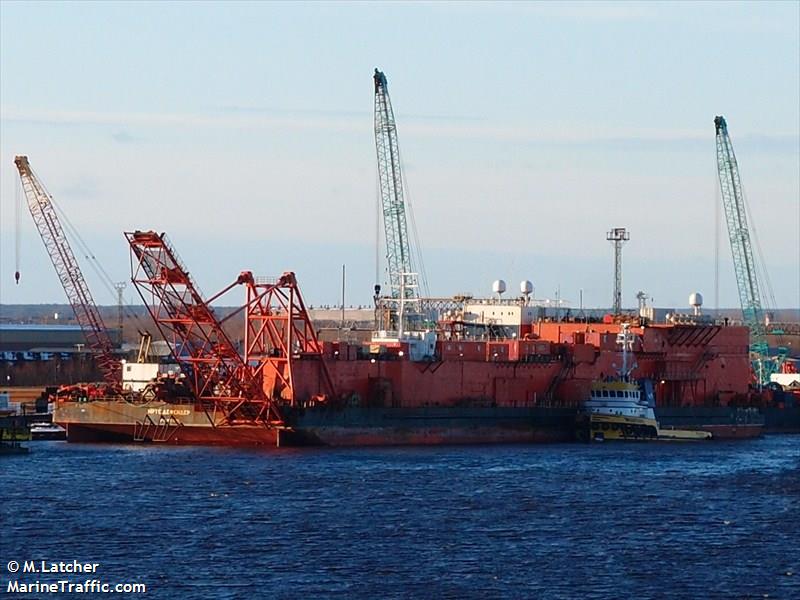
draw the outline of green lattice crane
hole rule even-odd
[[[388,89],[387,79],[384,73],[375,68],[374,76],[374,127],[383,219],[386,247],[386,257],[391,297],[411,299],[418,297],[418,279],[412,254],[402,176],[396,125]]]
[[[761,298],[761,293],[748,224],[744,197],[738,165],[728,132],[726,120],[723,116],[716,116],[714,120],[716,131],[716,147],[719,182],[731,248],[735,274],[744,323],[750,328],[750,349],[754,376],[760,384],[769,383],[770,375],[778,370],[780,358],[770,358],[766,335],[765,316]]]

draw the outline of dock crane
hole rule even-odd
[[[78,322],[87,340],[88,347],[95,353],[95,361],[110,392],[117,392],[121,391],[121,364],[113,352],[114,345],[107,330],[78,263],[62,227],[49,194],[30,166],[27,156],[15,156],[15,161],[30,212]]]
[[[396,125],[385,74],[376,68],[373,75],[374,85],[374,127],[382,210],[386,247],[386,255],[391,297],[395,299],[412,300],[418,297],[418,283],[413,261],[409,236]],[[376,281],[376,298],[381,290]]]
[[[780,359],[770,358],[766,335],[765,316],[761,299],[761,294],[747,220],[744,196],[737,161],[728,132],[726,120],[723,116],[716,116],[714,120],[716,131],[716,143],[717,165],[722,199],[728,231],[743,320],[750,330],[750,345],[751,361],[754,375],[760,384],[769,383],[770,375],[778,370]]]

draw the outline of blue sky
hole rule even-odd
[[[356,3],[0,3],[0,303],[62,302],[63,294],[27,211],[22,217],[22,284],[14,286],[14,154],[24,154],[115,281],[130,277],[123,230],[152,228],[168,232],[192,273],[209,295],[247,269],[266,275],[295,269],[309,303],[338,303],[341,264],[348,265],[348,303],[369,303],[375,276],[376,169],[372,124],[372,69],[378,66],[388,75],[408,184],[432,295],[489,294],[493,279],[533,280],[537,297],[560,295],[576,304],[582,288],[587,306],[611,305],[613,256],[604,232],[623,225],[632,233],[624,253],[624,306],[636,306],[635,292],[646,290],[659,306],[686,308],[688,293],[698,291],[714,306],[715,208],[718,202],[713,117],[726,115],[778,306],[800,305],[800,3]],[[726,233],[722,230],[719,306],[739,305]],[[110,305],[115,299],[86,268],[97,302]]]

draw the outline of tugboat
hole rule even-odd
[[[669,429],[661,429],[654,413],[655,400],[650,386],[644,398],[640,385],[631,379],[630,374],[636,365],[628,365],[628,353],[633,350],[634,335],[629,331],[629,324],[623,324],[616,340],[622,351],[622,365],[617,376],[606,380],[592,382],[590,397],[584,404],[577,418],[577,435],[580,440],[598,442],[609,440],[669,441],[693,441],[706,440],[712,437],[711,433],[704,431]]]

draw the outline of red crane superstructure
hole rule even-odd
[[[131,249],[132,281],[156,324],[188,379],[197,400],[223,412],[227,424],[258,422],[270,426],[283,425],[281,407],[295,405],[292,371],[293,360],[318,360],[324,388],[333,394],[333,386],[322,357],[321,345],[317,339],[293,273],[286,273],[274,280],[257,281],[249,271],[243,271],[234,282],[206,301],[164,235],[153,231],[137,231],[125,233]],[[222,319],[216,315],[210,304],[239,284],[248,290],[246,303]],[[244,356],[240,353],[223,328],[226,322],[243,312],[245,316]]]
[[[116,440],[182,444],[279,445],[333,444],[337,445],[483,443],[566,441],[574,435],[576,412],[594,384],[616,369],[618,323],[544,321],[521,309],[513,318],[519,330],[493,337],[485,329],[441,331],[439,339],[421,338],[418,343],[374,336],[366,343],[318,341],[293,272],[285,272],[275,279],[257,278],[245,270],[217,295],[205,300],[164,235],[150,230],[126,233],[132,256],[132,280],[183,372],[182,384],[143,402],[109,399],[88,402],[66,399],[56,404],[54,422],[68,426],[68,438],[74,441]],[[669,426],[702,429],[718,437],[753,437],[764,427],[748,398],[747,328],[700,323],[636,324],[636,373],[658,418]],[[235,287],[244,286],[245,300],[221,319],[210,306]],[[498,301],[463,302],[462,315],[478,315],[479,311],[507,311],[516,304]],[[243,320],[236,337],[228,333],[236,315]]]
[[[95,354],[95,362],[102,374],[109,392],[116,393],[121,390],[121,363],[114,354],[114,346],[71,247],[62,227],[49,194],[30,166],[27,156],[16,156],[15,161],[30,212],[78,322],[86,338],[88,346]]]
[[[255,280],[248,271],[245,283],[247,287],[245,347],[245,362],[256,365],[256,374],[261,374],[262,387],[268,396],[291,406],[296,406],[298,401],[295,392],[293,368],[294,360],[315,361],[320,393],[315,399],[322,403],[335,397],[334,387],[330,373],[323,359],[323,348],[319,341],[304,302],[294,272],[286,272],[274,279],[267,278]]]

